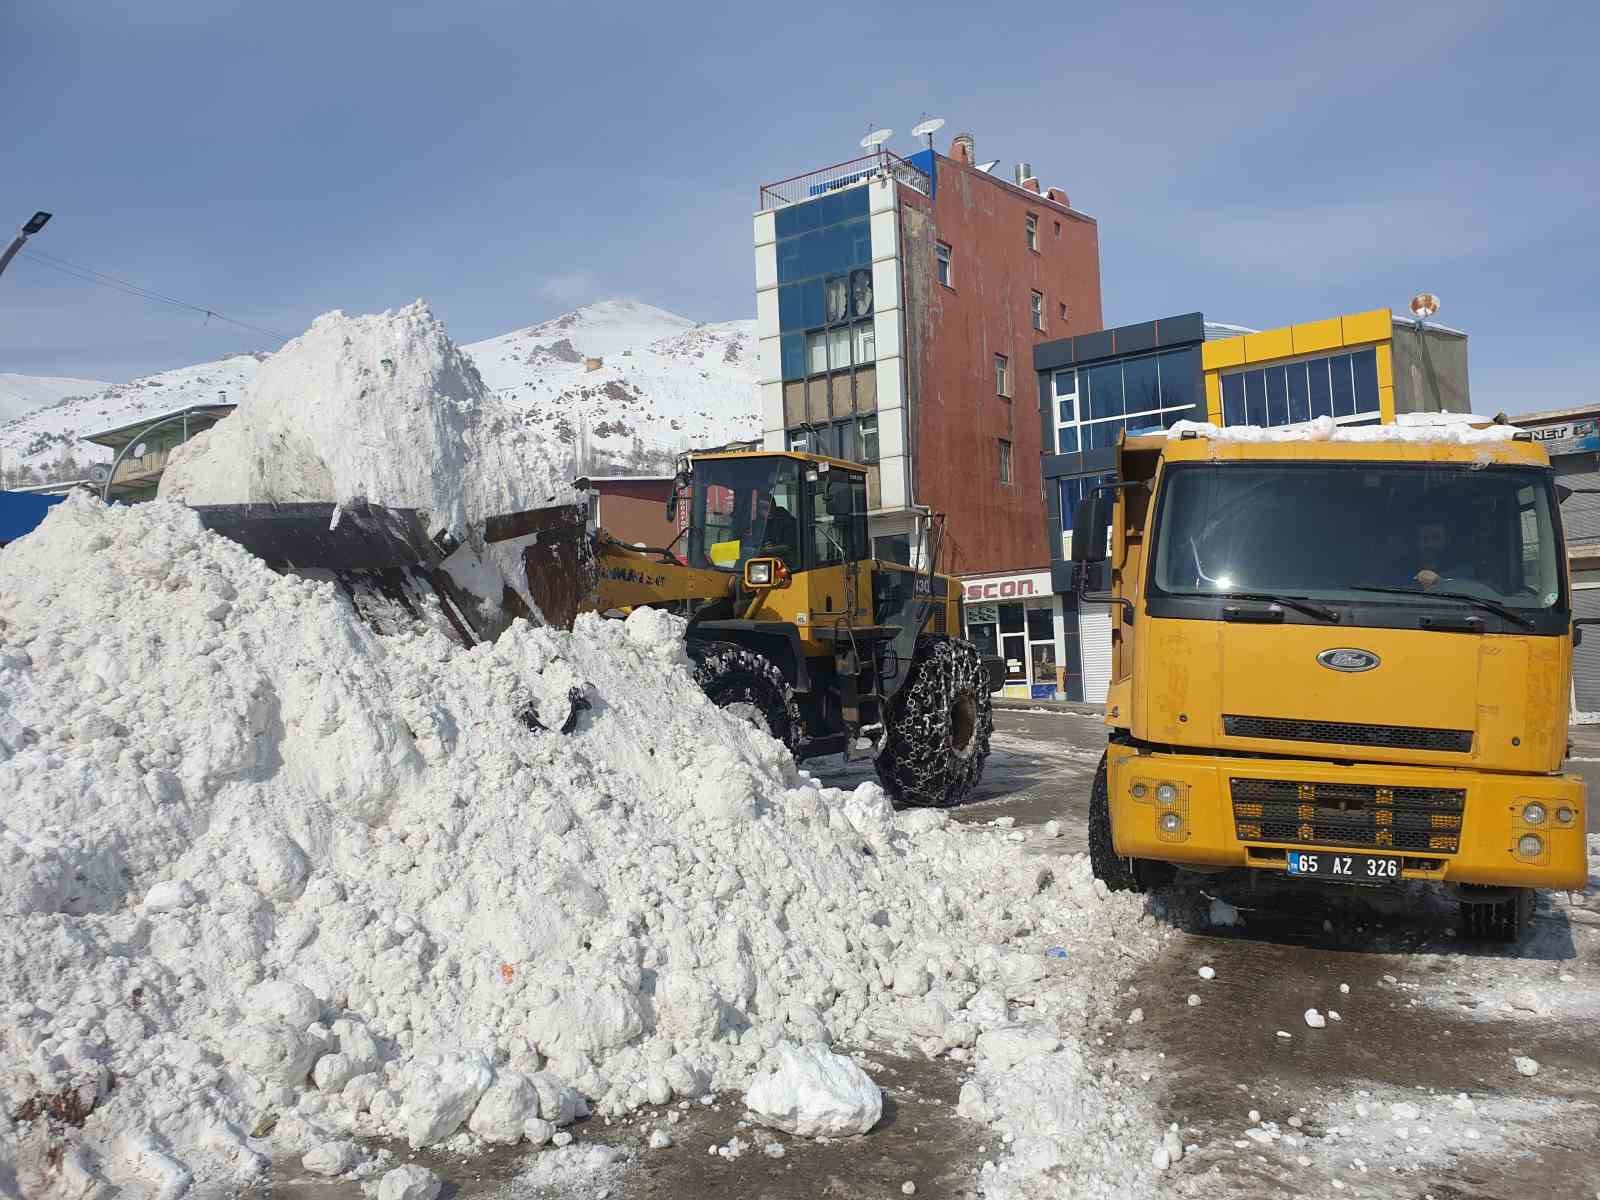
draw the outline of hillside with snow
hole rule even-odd
[[[486,383],[545,437],[572,448],[583,471],[634,467],[659,470],[674,451],[759,436],[753,320],[704,324],[631,300],[592,304],[536,325],[462,347],[477,365]],[[88,395],[59,402],[66,392],[50,395],[16,416],[0,407],[0,457],[9,477],[22,464],[49,478],[64,457],[81,464],[108,459],[108,452],[81,440],[88,434],[191,405],[233,402],[266,356],[241,354],[113,385],[90,383]]]
[[[103,381],[73,378],[31,376],[0,372],[0,422],[6,422],[40,408],[56,404],[70,397],[87,396],[101,391],[111,385]]]

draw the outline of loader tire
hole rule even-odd
[[[1113,842],[1109,801],[1107,763],[1106,756],[1102,755],[1093,783],[1090,800],[1088,824],[1088,844],[1092,874],[1113,891],[1143,892],[1145,887],[1135,859],[1117,855]]]
[[[940,637],[919,639],[907,680],[890,705],[884,747],[875,762],[880,781],[895,802],[907,806],[949,807],[968,799],[980,780],[989,751],[993,724],[991,700],[981,658],[971,642]]]
[[[790,684],[779,667],[762,654],[734,644],[717,642],[707,644],[699,654],[694,676],[697,683],[713,703],[773,737],[794,753],[803,738],[803,724]]]
[[[1530,923],[1535,904],[1535,890],[1531,888],[1519,888],[1511,898],[1493,903],[1477,903],[1461,902],[1460,907],[1461,929],[1466,938],[1477,941],[1515,943],[1521,940]]]

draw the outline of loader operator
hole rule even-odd
[[[750,538],[746,539],[744,559],[765,553],[776,556],[792,569],[796,566],[798,543],[798,527],[795,517],[782,506],[774,503],[770,495],[763,495],[758,498]]]

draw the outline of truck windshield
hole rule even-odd
[[[724,459],[698,460],[694,463],[692,501],[688,546],[689,566],[739,573],[747,559],[764,555],[778,557],[793,569],[798,569],[800,540],[797,514],[801,513],[799,463],[792,459],[756,456]]]
[[[1415,592],[1418,600],[1473,597],[1516,609],[1544,610],[1560,605],[1563,595],[1549,473],[1528,469],[1442,465],[1233,463],[1173,466],[1163,477],[1151,592],[1182,598],[1248,591],[1335,601],[1413,603],[1406,593]]]

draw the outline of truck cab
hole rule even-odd
[[[1096,870],[1112,886],[1140,886],[1182,867],[1203,871],[1239,868],[1325,883],[1375,885],[1431,880],[1458,897],[1467,932],[1514,939],[1531,913],[1532,888],[1581,888],[1586,880],[1584,791],[1580,778],[1562,773],[1574,628],[1554,479],[1544,449],[1511,435],[1420,438],[1405,428],[1351,431],[1349,440],[1253,440],[1222,431],[1128,438],[1118,447],[1116,479],[1086,498],[1075,517],[1074,551],[1083,598],[1111,603],[1114,674],[1106,703],[1109,743],[1090,818]]]

